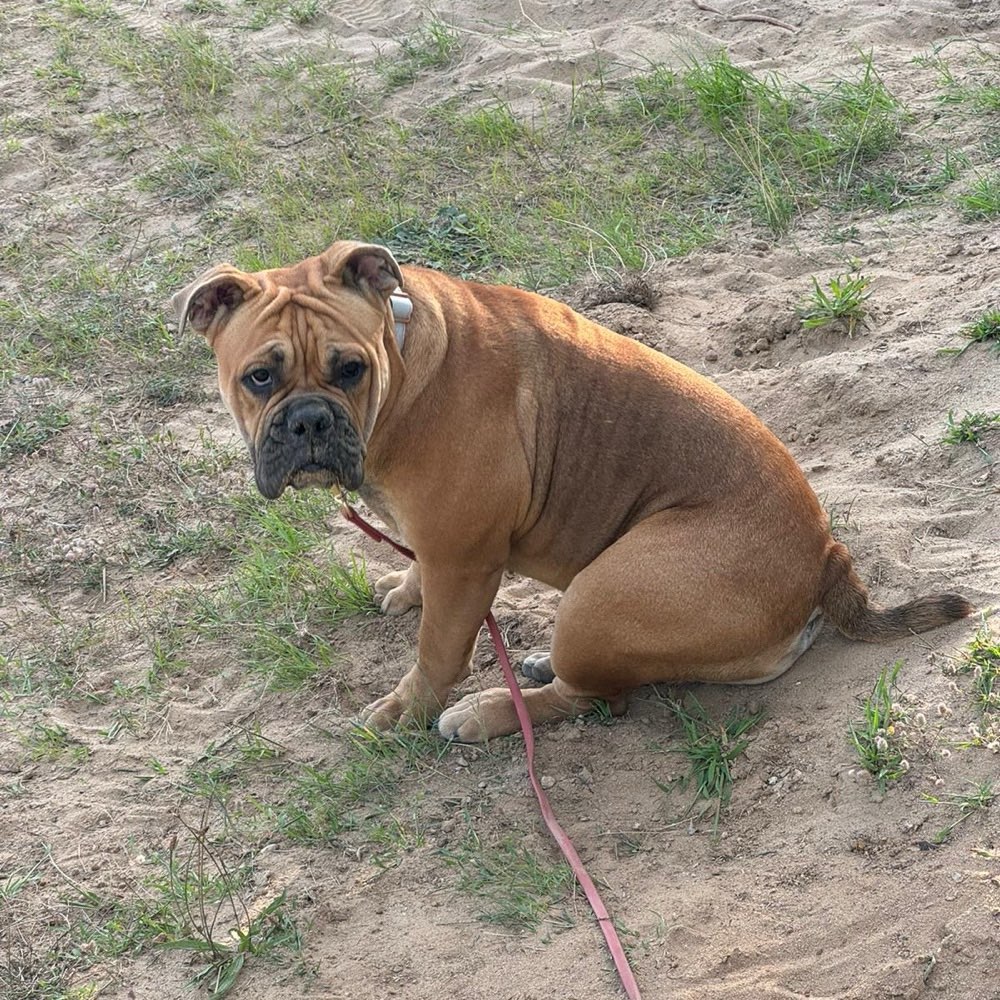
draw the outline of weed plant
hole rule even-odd
[[[997,353],[1000,349],[1000,308],[989,308],[974,321],[963,328],[962,332],[969,339],[970,343],[967,347],[973,344],[987,344],[992,352]]]
[[[939,844],[946,842],[958,826],[970,817],[986,811],[993,805],[997,797],[997,792],[993,781],[985,781],[980,783],[968,782],[972,787],[971,792],[946,794],[940,796],[927,793],[922,793],[922,798],[933,804],[958,810],[958,816],[934,835],[933,842]]]
[[[968,443],[974,444],[977,448],[988,461],[992,461],[991,457],[982,444],[984,434],[995,428],[1000,422],[1000,413],[984,412],[968,412],[957,420],[953,411],[949,410],[947,416],[947,426],[941,438],[941,443],[949,445],[958,445]]]
[[[903,710],[894,698],[896,682],[903,664],[899,661],[881,671],[870,694],[861,701],[861,718],[849,724],[849,738],[859,762],[874,778],[880,790],[884,792],[889,783],[897,780],[905,774],[909,766],[903,755],[904,746],[900,725],[904,717]]]
[[[717,830],[721,811],[730,801],[734,781],[731,766],[749,745],[745,735],[763,716],[762,712],[743,715],[734,710],[726,721],[721,723],[711,719],[699,701],[692,694],[683,702],[667,700],[667,706],[682,726],[684,743],[677,751],[688,759],[691,770],[683,785],[693,780],[697,797],[715,805],[713,830]]]
[[[799,309],[802,329],[816,329],[836,323],[844,327],[850,338],[859,324],[863,323],[866,312],[865,302],[870,295],[869,287],[871,279],[857,272],[832,278],[824,289],[813,276],[813,291],[809,300]]]
[[[977,633],[968,647],[964,658],[958,662],[953,672],[964,674],[971,674],[973,678],[976,703],[984,713],[1000,710],[1000,641],[987,626],[983,626]]]

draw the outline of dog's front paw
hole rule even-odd
[[[473,743],[482,742],[494,737],[511,733],[517,730],[519,724],[510,695],[506,689],[498,688],[467,696],[443,713],[438,720],[438,728],[441,735],[450,740]]]
[[[405,707],[402,700],[396,693],[393,692],[378,699],[367,706],[361,711],[359,719],[362,724],[373,729],[386,730],[397,724],[405,716]]]
[[[439,714],[448,697],[449,687],[438,693],[428,681],[419,667],[414,667],[401,680],[394,691],[373,702],[362,711],[360,721],[365,725],[379,729],[387,729],[397,724],[413,725],[427,728]]]
[[[380,606],[383,613],[392,616],[402,615],[421,604],[419,580],[414,580],[414,572],[407,570],[387,574],[375,582],[374,587],[375,596],[380,600]]]

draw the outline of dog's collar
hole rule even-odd
[[[402,289],[398,288],[390,295],[389,300],[394,324],[395,336],[399,350],[402,352],[406,336],[406,326],[412,316],[413,304],[409,296]]]

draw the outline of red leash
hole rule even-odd
[[[503,674],[511,695],[524,737],[528,775],[537,798],[542,816],[552,836],[567,860],[597,919],[627,997],[631,1000],[641,1000],[639,989],[613,922],[595,885],[570,839],[557,820],[547,797],[536,776],[534,766],[534,753],[535,745],[532,724],[492,610],[485,619]],[[413,552],[387,536],[364,520],[350,505],[344,501],[342,511],[345,518],[374,540],[389,544],[398,552],[412,560],[416,559]]]

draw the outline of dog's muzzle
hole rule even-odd
[[[306,396],[293,399],[273,414],[258,446],[253,452],[255,479],[261,494],[270,499],[276,499],[288,485],[298,488],[312,486],[329,487],[337,484],[354,491],[363,483],[365,450],[364,443],[346,411],[333,401],[319,396]]]

